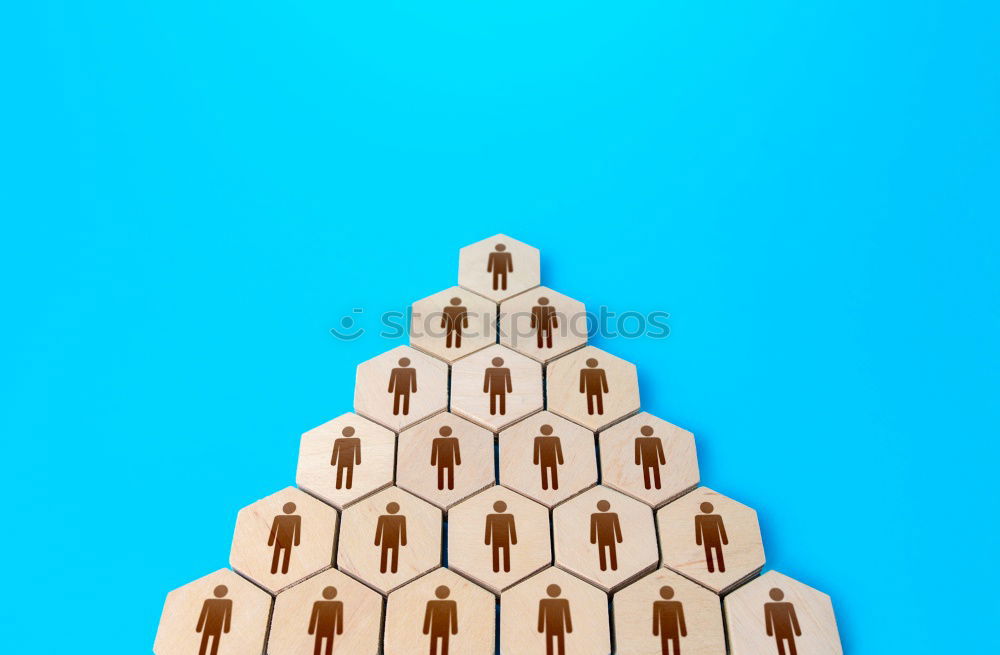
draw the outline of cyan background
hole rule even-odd
[[[759,509],[771,566],[832,594],[847,652],[858,654],[998,651],[997,304],[1000,155],[1000,4],[986,1],[538,2],[332,2],[35,0],[6,5],[0,22],[3,92],[0,184],[4,435],[3,641],[7,653],[149,653],[166,591],[225,565],[237,509],[293,481],[299,433],[351,408],[355,364],[397,344],[368,335],[348,345],[328,333],[355,306],[370,318],[453,284],[459,247],[502,230],[543,249],[543,282],[596,308],[670,311],[670,339],[602,340],[598,344],[640,365],[644,408],[697,433],[704,483]]]

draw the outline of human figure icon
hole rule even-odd
[[[202,634],[199,651],[199,655],[217,655],[222,635],[230,633],[233,610],[233,600],[226,598],[229,588],[225,585],[217,585],[212,592],[214,597],[205,600],[197,623],[196,632]],[[211,649],[207,648],[211,637],[212,643]]]
[[[388,393],[393,393],[393,415],[400,415],[400,406],[402,403],[402,415],[408,415],[410,395],[417,392],[417,380],[416,369],[411,367],[409,358],[403,357],[398,360],[398,367],[392,369],[388,385]]]
[[[486,369],[484,375],[484,383],[483,392],[489,394],[490,414],[496,415],[498,407],[501,415],[505,414],[505,402],[506,394],[512,392],[512,382],[510,369],[503,366],[505,362],[501,357],[496,357],[491,360],[492,367]]]
[[[783,591],[777,588],[771,588],[769,595],[773,602],[765,603],[764,610],[765,625],[767,635],[775,637],[778,655],[786,655],[785,644],[787,642],[788,649],[787,655],[797,655],[795,637],[800,637],[802,634],[794,606],[791,602],[783,602],[784,596]]]
[[[661,640],[661,655],[681,655],[681,638],[687,636],[687,630],[682,602],[673,600],[675,593],[673,588],[669,586],[663,586],[660,590],[660,595],[663,600],[654,601],[652,611],[652,636],[659,636]],[[672,644],[672,653],[669,651]]]
[[[558,467],[564,464],[564,460],[560,437],[552,435],[553,429],[551,425],[545,424],[540,427],[541,435],[534,437],[533,456],[533,462],[540,470],[542,490],[548,490],[550,483],[553,490],[558,490]]]
[[[562,589],[557,584],[549,584],[545,590],[548,597],[539,601],[538,622],[537,632],[545,634],[546,655],[565,655],[565,635],[573,632],[572,621],[569,599],[559,598]]]
[[[635,464],[642,467],[643,476],[645,489],[650,490],[655,486],[657,490],[661,489],[660,467],[666,463],[665,453],[660,439],[653,436],[654,432],[652,426],[645,425],[640,428],[641,437],[636,437],[634,447],[635,453]]]
[[[708,502],[704,502],[699,506],[702,514],[695,516],[696,545],[700,545],[704,547],[708,573],[714,572],[717,566],[719,572],[725,572],[725,566],[723,554],[723,546],[728,544],[728,538],[722,517],[714,513],[714,506]]]
[[[452,427],[442,425],[439,429],[439,437],[432,439],[431,466],[437,466],[437,482],[438,490],[444,490],[446,484],[445,479],[447,476],[447,490],[453,490],[455,481],[455,467],[461,465],[460,444],[458,438],[452,436]]]
[[[440,327],[445,330],[446,348],[461,348],[463,330],[469,327],[468,311],[459,297],[454,297],[450,299],[450,304],[442,310],[442,318]]]
[[[551,306],[548,298],[543,296],[538,298],[537,305],[532,307],[531,314],[530,328],[536,330],[536,334],[537,348],[542,349],[543,347],[551,349],[553,346],[553,335],[554,329],[558,328],[558,318],[555,308]]]
[[[389,502],[385,508],[387,513],[380,516],[377,522],[374,546],[381,546],[380,572],[384,574],[388,571],[394,574],[398,572],[398,564],[399,548],[407,545],[406,524],[406,517],[398,514],[400,507],[397,502]]]
[[[301,541],[301,516],[294,514],[296,507],[295,503],[289,502],[283,505],[283,514],[276,515],[273,520],[268,539],[268,546],[273,548],[273,552],[271,568],[271,574],[276,574],[281,560],[281,574],[288,574],[291,556],[293,548],[299,546]]]
[[[435,593],[436,600],[431,600],[426,603],[425,614],[422,633],[429,636],[430,642],[429,655],[448,655],[450,637],[458,634],[457,602],[453,600],[448,600],[451,592],[449,587],[442,585],[436,588]]]
[[[336,481],[336,490],[345,486],[347,490],[352,488],[354,466],[361,464],[361,439],[355,436],[355,429],[349,425],[342,429],[342,437],[335,439],[331,459],[331,466],[337,466]]]
[[[585,361],[586,368],[580,370],[580,393],[586,394],[587,410],[589,415],[593,415],[596,409],[597,414],[603,414],[603,394],[609,393],[609,388],[606,373],[603,368],[598,368],[598,360],[590,358]]]
[[[487,265],[487,273],[492,273],[492,286],[493,290],[507,290],[507,275],[514,270],[511,253],[506,251],[506,244],[499,243],[494,246],[494,251],[489,254]]]
[[[322,594],[323,600],[314,601],[309,623],[308,635],[315,635],[314,648],[314,655],[332,655],[336,635],[344,634],[344,610],[342,601],[334,600],[338,593],[336,587],[328,586],[323,589]],[[325,649],[323,648],[325,640]]]
[[[510,572],[510,547],[517,544],[517,538],[514,514],[507,513],[507,504],[502,501],[496,501],[493,505],[494,513],[487,515],[485,525],[485,545],[492,546],[492,557],[493,571],[498,574],[501,569],[500,556],[502,550],[503,558],[503,572]]]
[[[590,536],[590,543],[598,545],[599,563],[601,571],[606,571],[609,563],[612,571],[617,570],[617,544],[623,541],[621,526],[618,514],[610,511],[611,505],[607,500],[599,500],[596,506],[599,511],[591,515]]]

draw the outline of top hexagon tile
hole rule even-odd
[[[488,238],[460,249],[459,266],[459,284],[464,287],[498,303],[534,287],[540,285],[540,250],[502,234]]]

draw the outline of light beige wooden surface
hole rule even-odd
[[[500,343],[543,363],[586,345],[588,332],[586,309],[583,303],[545,287],[538,287],[502,302],[500,306]]]
[[[597,464],[594,432],[545,410],[532,415],[505,429],[499,435],[499,478],[501,483],[549,507],[553,506],[597,484]]]
[[[337,552],[337,568],[385,594],[441,564],[443,518],[440,510],[427,502],[397,487],[389,487],[345,509],[342,515],[342,535]],[[398,546],[395,572],[392,566],[393,544]],[[402,533],[400,517],[405,519],[406,544],[402,543]],[[383,539],[376,545],[376,535],[380,537],[388,536],[388,540]],[[378,530],[382,518],[383,531]],[[385,566],[383,571],[383,552],[385,557]]]
[[[546,372],[547,409],[594,431],[600,430],[639,410],[640,402],[636,367],[631,363],[592,346],[586,346],[549,363]]]
[[[218,637],[218,655],[260,655],[264,650],[272,601],[270,595],[229,569],[222,569],[172,591],[167,595],[152,651],[157,655],[196,655],[207,635],[206,653],[210,653],[213,645]],[[203,617],[213,619],[203,623]]]
[[[766,562],[756,511],[706,487],[700,487],[658,510],[657,519],[663,565],[676,571],[718,593],[724,593],[743,581],[756,575]],[[703,537],[699,545],[697,529],[700,524]],[[718,561],[719,549],[722,553],[723,572]],[[706,550],[706,544],[711,556],[711,563]]]
[[[543,406],[542,369],[539,363],[521,354],[499,345],[495,345],[463,358],[453,365],[451,385],[451,411],[496,432],[527,416],[541,410]],[[487,387],[503,391],[499,395],[485,391],[487,379],[492,380]],[[505,368],[509,374],[509,385],[505,384],[500,374]]]
[[[494,484],[494,438],[492,432],[456,415],[445,412],[436,415],[401,433],[398,440],[398,458],[397,485],[446,510],[459,501]]]
[[[400,346],[362,363],[357,366],[354,406],[356,412],[396,432],[406,428],[438,412],[447,409],[448,399],[448,366],[440,360],[407,346]]]
[[[540,284],[540,254],[538,249],[502,234],[499,234],[462,248],[459,257],[459,284],[497,303]],[[493,253],[510,253],[509,265],[496,267],[500,271],[507,270],[506,283],[501,276],[495,276],[490,267],[491,255],[495,262],[503,262],[504,256]]]
[[[791,653],[789,637],[794,640],[796,651],[803,655],[842,655],[843,651],[831,600],[828,595],[775,571],[770,571],[731,593],[723,599],[731,651],[731,655],[779,655]],[[771,635],[768,634],[768,615],[772,618]],[[798,628],[790,621],[793,612]],[[778,644],[779,636],[784,650],[780,650]]]
[[[407,655],[431,653],[438,655],[492,655],[494,651],[496,623],[496,599],[491,593],[449,570],[439,568],[390,594],[387,603],[384,648],[385,655]],[[447,651],[442,636],[447,635]],[[446,605],[453,601],[451,608]],[[451,618],[457,619],[453,624]]]
[[[552,516],[556,565],[576,574],[606,591],[613,591],[656,567],[658,560],[655,529],[652,510],[646,505],[617,491],[598,485],[556,507]],[[604,568],[600,567],[602,550],[604,554]],[[614,529],[616,516],[619,530]]]
[[[696,487],[699,481],[699,470],[694,438],[692,433],[660,419],[646,412],[642,412],[609,428],[598,435],[601,456],[602,484],[621,491],[654,507],[658,507]]]
[[[338,517],[335,509],[300,490],[293,487],[287,487],[244,508],[238,514],[230,555],[230,565],[237,571],[274,593],[332,565],[337,534]]]
[[[660,568],[618,592],[613,597],[612,609],[616,648],[616,652],[625,655],[673,655],[678,652],[687,655],[726,655],[726,645],[720,599],[715,593],[669,570]]]
[[[558,655],[559,634],[567,655],[608,655],[611,651],[610,627],[607,596],[603,591],[558,568],[551,567],[512,587],[501,595],[500,655],[547,655],[547,644],[553,648],[552,655]]]
[[[461,572],[496,594],[552,563],[549,517],[548,510],[542,505],[504,487],[496,486],[483,491],[455,506],[449,513],[448,548],[448,568]]]
[[[333,568],[306,580],[278,594],[275,601],[267,647],[267,655],[308,655],[327,652],[328,645],[332,646],[332,655],[375,655],[379,653],[382,622],[382,595]]]
[[[450,363],[464,356],[495,343],[496,333],[497,306],[495,302],[457,286],[439,292],[415,302],[411,307],[410,330],[410,345],[416,348]]]
[[[392,431],[353,413],[347,413],[304,433],[301,437],[296,480],[298,486],[339,509],[393,483],[396,437]]]

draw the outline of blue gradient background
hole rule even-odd
[[[705,484],[759,509],[770,565],[832,595],[849,654],[998,651],[997,263],[1000,163],[1000,4],[982,1],[558,2],[378,2],[351,9],[324,1],[33,1],[7,5],[0,25],[3,90],[0,201],[3,223],[2,418],[5,508],[3,629],[6,652],[149,652],[166,591],[225,565],[237,509],[293,481],[299,433],[351,408],[355,364],[399,343],[367,336],[347,345],[328,334],[344,314],[363,306],[362,324],[455,282],[458,248],[501,230],[543,249],[543,282],[598,308],[670,311],[671,338],[596,342],[640,366],[644,408],[696,432]]]

